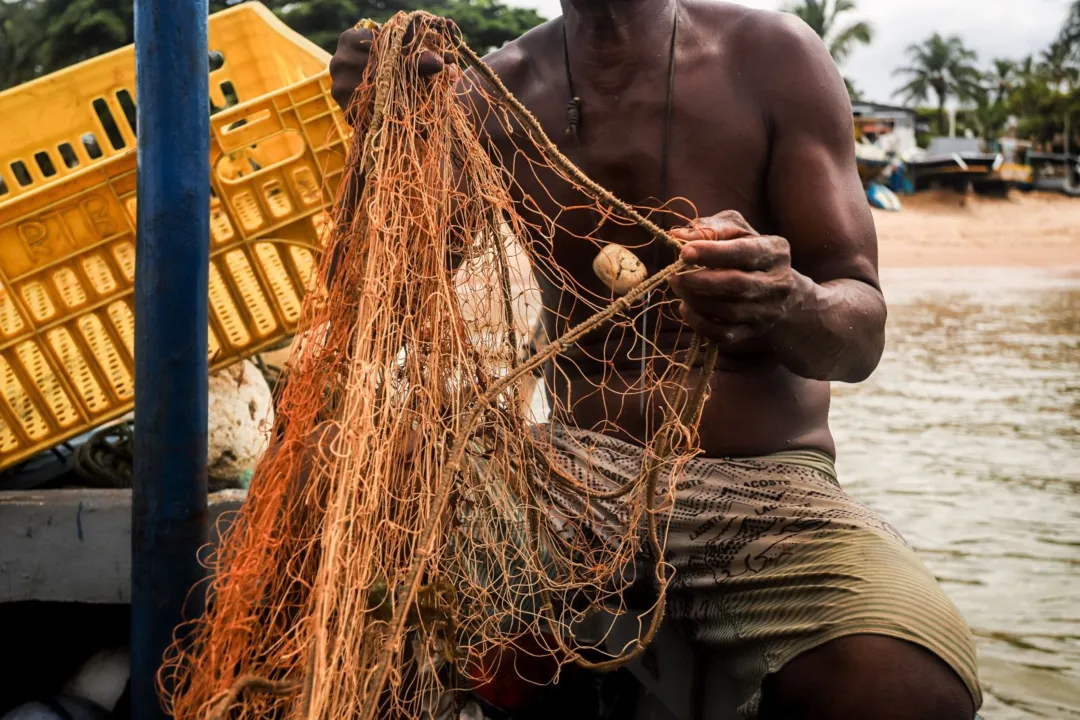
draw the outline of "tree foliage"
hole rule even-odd
[[[1038,65],[1038,70],[1050,85],[1057,90],[1063,90],[1076,84],[1077,78],[1077,68],[1074,62],[1075,58],[1075,50],[1067,41],[1059,39],[1055,41],[1041,53]]]
[[[133,0],[0,0],[0,90],[134,42]],[[535,10],[507,6],[499,0],[297,0],[264,0],[265,4],[294,29],[329,51],[334,51],[339,34],[364,17],[384,21],[400,10],[422,9],[453,19],[461,29],[467,41],[480,52],[495,48],[519,36],[544,20]],[[209,0],[210,11],[215,12],[235,5],[246,0]]]
[[[826,44],[832,56],[837,63],[843,63],[857,46],[870,44],[874,36],[873,28],[869,23],[861,21],[841,26],[839,20],[842,15],[857,10],[857,5],[853,0],[821,0],[803,0],[803,2],[788,6],[787,11],[797,16],[813,29]]]
[[[1074,50],[1074,58],[1080,47],[1080,0],[1074,0],[1070,7],[1061,31],[1059,39]]]
[[[47,19],[45,36],[39,52],[39,59],[43,66],[50,68],[61,68],[134,42],[134,10],[132,0],[41,0],[40,5],[43,17]]]
[[[985,75],[986,87],[996,103],[1003,103],[1013,90],[1018,73],[1019,66],[1016,61],[1006,58],[997,58],[992,61],[991,70]]]
[[[1011,121],[1015,121],[1016,137],[1033,141],[1048,149],[1061,150],[1065,142],[1064,131],[1067,117],[1074,118],[1080,110],[1080,0],[1073,0],[1058,37],[1041,52],[1021,58],[995,58],[981,77],[975,65],[976,57],[957,37],[943,38],[936,34],[923,43],[908,49],[912,64],[896,71],[908,81],[895,93],[907,101],[920,103],[936,98],[939,131],[944,132],[943,110],[945,101],[954,100],[960,102],[956,125],[977,130],[985,139],[992,141],[1001,136]],[[1071,148],[1076,151],[1076,137],[1070,140]],[[1077,129],[1078,123],[1074,119],[1071,126]]]
[[[870,44],[874,37],[874,29],[869,23],[862,21],[841,25],[841,16],[856,10],[858,5],[853,0],[804,0],[801,2],[788,5],[785,10],[803,20],[824,42],[835,62],[839,65],[846,61],[857,46]],[[852,100],[858,99],[859,93],[850,79],[845,76],[844,80]]]
[[[906,51],[911,64],[897,69],[893,75],[906,76],[907,82],[895,92],[906,102],[924,103],[936,98],[938,111],[938,129],[943,135],[946,129],[946,106],[949,100],[975,101],[982,90],[982,74],[976,66],[977,54],[966,46],[959,36],[944,37],[936,32],[923,42],[910,45]]]
[[[0,89],[15,85],[31,79],[40,71],[37,54],[42,38],[42,27],[37,23],[36,0],[0,0]]]

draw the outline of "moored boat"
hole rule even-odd
[[[1027,160],[1033,171],[1032,185],[1035,189],[1054,192],[1060,192],[1073,196],[1080,196],[1080,157],[1075,155],[1060,153],[1038,153],[1032,152],[1028,154]]]
[[[908,165],[916,190],[921,190],[936,186],[952,187],[961,191],[974,184],[992,179],[1003,163],[1001,155],[992,153],[954,152],[945,154],[929,155],[908,161]]]

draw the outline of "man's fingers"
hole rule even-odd
[[[682,298],[696,297],[713,299],[744,300],[759,300],[768,298],[781,292],[782,288],[766,273],[748,272],[737,270],[715,270],[700,268],[681,273],[671,280],[671,284],[677,295]]]
[[[680,307],[684,320],[693,330],[717,344],[720,350],[732,348],[761,336],[761,329],[753,325],[721,322],[702,316],[684,303]]]
[[[455,84],[460,80],[463,74],[462,70],[457,64],[451,63],[447,63],[445,67],[446,72],[450,74],[451,79]]]
[[[680,305],[680,311],[684,316],[690,311],[700,317],[721,325],[744,325],[756,327],[760,329],[771,327],[779,318],[776,308],[767,303],[741,302],[712,303],[705,306],[699,305],[691,301],[684,301]]]
[[[369,62],[371,43],[374,36],[371,30],[360,28],[352,28],[342,33],[339,37],[337,49],[329,65],[332,80],[331,95],[342,110],[347,112],[356,89],[363,81],[365,70]]]
[[[754,271],[771,269],[788,254],[787,242],[780,238],[753,236],[720,241],[707,239],[688,242],[682,249],[681,258],[687,263],[709,268]]]
[[[728,210],[709,217],[696,219],[692,224],[696,226],[709,226],[732,225],[742,229],[746,234],[753,235],[758,235],[756,231],[744,217],[738,211],[732,210]]]
[[[348,112],[356,89],[363,82],[363,72],[350,69],[335,69],[332,60],[331,68],[332,78],[331,95],[342,111]]]
[[[672,235],[679,239],[687,241],[702,240],[711,240],[718,241],[758,235],[751,225],[737,211],[726,211],[715,215],[693,220],[687,227],[673,230]]]
[[[343,111],[348,112],[356,89],[364,80],[365,73],[372,61],[371,49],[376,34],[369,28],[350,28],[339,36],[338,47],[330,63],[330,69],[332,80],[331,95]],[[421,76],[427,77],[437,74],[446,67],[446,62],[438,53],[424,49],[416,55],[417,69]],[[407,29],[402,51],[408,56],[412,56],[413,50],[410,46],[418,36],[415,22]],[[445,32],[456,32],[456,27],[449,23],[445,25]]]
[[[359,51],[369,52],[374,38],[374,34],[372,30],[364,28],[350,28],[342,33],[339,37],[338,46],[339,50],[344,47]]]
[[[423,77],[434,75],[439,72],[444,68],[445,64],[442,58],[434,52],[426,50],[421,52],[418,61],[418,72]]]
[[[671,235],[678,239],[686,241],[725,241],[749,236],[753,233],[733,223],[716,223],[708,225],[692,224],[688,227],[671,230]]]
[[[455,35],[459,32],[456,25],[452,21],[442,18],[435,19],[432,23],[421,28],[420,23],[425,22],[419,18],[412,21],[406,30],[403,40],[403,52],[407,53],[411,51],[414,43],[419,39],[422,49],[418,62],[418,71],[421,76],[430,76],[439,72],[445,67],[446,62],[442,56],[424,47],[433,32],[437,34],[442,33]]]

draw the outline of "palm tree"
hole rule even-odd
[[[872,42],[874,33],[871,24],[861,21],[850,24],[842,28],[838,28],[838,19],[842,14],[856,10],[857,6],[855,0],[833,0],[830,9],[830,0],[803,0],[803,2],[788,6],[787,11],[797,16],[813,29],[826,44],[834,60],[839,64],[845,61],[857,45],[866,45]]]
[[[982,137],[989,142],[995,141],[1004,129],[1008,119],[1008,111],[1005,103],[998,99],[992,99],[990,91],[982,91],[975,96],[974,119]]]
[[[1080,0],[1074,0],[1068,12],[1067,17],[1060,34],[1060,40],[1071,46],[1074,52],[1078,52],[1077,46],[1080,45]]]
[[[872,42],[874,35],[873,27],[865,21],[856,22],[839,27],[839,16],[855,10],[857,6],[855,0],[833,0],[830,7],[830,0],[804,0],[787,6],[786,11],[797,16],[813,29],[826,45],[835,62],[839,65],[844,62],[858,45],[867,45]],[[850,79],[844,77],[851,99],[857,99],[859,95]]]
[[[981,89],[981,74],[975,65],[977,53],[966,47],[960,37],[955,35],[945,38],[936,32],[921,44],[912,44],[906,51],[913,64],[894,70],[894,75],[907,76],[908,82],[894,93],[906,102],[915,103],[928,101],[932,90],[937,99],[939,132],[944,135],[946,123],[945,107],[949,99],[954,97],[961,101],[971,100],[976,98]]]
[[[1075,103],[1073,92],[1080,75],[1073,61],[1077,50],[1067,41],[1060,39],[1051,44],[1043,53],[1037,71],[1050,91],[1049,102],[1045,105],[1049,115],[1053,116],[1055,126],[1057,117],[1063,117],[1067,146],[1071,143],[1070,132],[1070,122]]]
[[[994,93],[994,103],[1003,104],[1014,88],[1017,78],[1019,67],[1018,63],[1011,59],[998,58],[993,60],[991,69],[987,76],[987,89]]]
[[[1057,40],[1042,52],[1042,56],[1038,66],[1038,71],[1056,92],[1068,92],[1077,80],[1077,69],[1072,63],[1074,50],[1065,40]]]
[[[1041,98],[1048,91],[1045,80],[1038,71],[1034,56],[1028,55],[1018,62],[1014,75],[1015,80],[1009,103],[1015,113],[1022,117],[1030,117],[1035,113]]]

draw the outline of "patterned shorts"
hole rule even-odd
[[[899,533],[872,511],[850,498],[839,486],[831,457],[817,451],[791,451],[754,459],[693,459],[678,477],[664,557],[676,571],[669,592],[668,617],[679,623],[693,643],[721,662],[738,690],[741,716],[756,717],[763,679],[802,653],[831,640],[855,634],[885,635],[905,640],[929,650],[948,664],[966,684],[978,708],[981,703],[972,635],[958,611]],[[640,473],[642,448],[605,435],[547,425],[535,430],[546,446],[549,442],[560,469],[599,491],[612,490]],[[605,527],[625,526],[626,514],[617,502],[593,501],[586,513],[596,521],[595,533],[603,538]],[[581,517],[580,500],[551,491],[554,516],[562,511]]]

